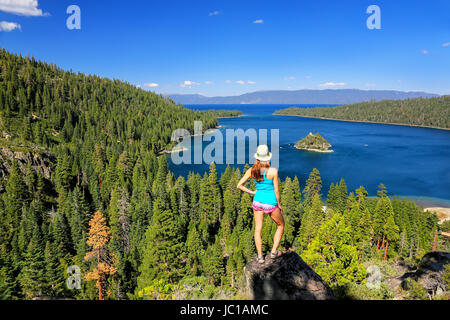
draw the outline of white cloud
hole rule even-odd
[[[185,87],[192,88],[194,86],[196,86],[200,84],[198,83],[193,81],[187,80],[185,81],[181,84],[180,85],[181,87]]]
[[[214,84],[213,83],[212,81],[205,81],[205,84],[210,85]]]
[[[347,84],[343,82],[328,82],[326,83],[320,84],[319,87],[331,87],[340,86],[344,86]]]
[[[294,80],[297,78],[294,76],[288,76],[283,79],[287,81],[290,80]]]
[[[377,85],[373,83],[368,83],[364,85],[367,87],[374,87]]]
[[[425,49],[420,52],[425,55],[429,53],[429,51]]]
[[[255,24],[263,24],[264,22],[264,20],[262,19],[258,19],[252,22]]]
[[[160,85],[156,83],[145,83],[144,86],[152,88],[157,87]]]
[[[256,84],[256,82],[254,81],[249,80],[249,81],[246,82],[249,84]]]
[[[49,14],[44,12],[40,9],[38,9],[38,0],[0,0],[0,11],[13,14],[25,16],[48,16]]]
[[[220,14],[220,11],[212,11],[214,12],[210,12],[209,15],[210,16],[214,16]]]
[[[21,30],[21,25],[17,23],[12,22],[0,21],[0,32],[8,32],[12,31],[16,29]]]
[[[241,80],[236,81],[237,85],[238,84],[244,85],[245,83],[245,81]]]
[[[443,43],[442,46],[445,47],[449,47],[450,46],[450,42],[445,42],[447,43]]]
[[[225,83],[229,84],[230,83],[233,81],[229,80],[225,80]]]

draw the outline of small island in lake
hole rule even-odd
[[[294,147],[298,149],[316,152],[321,152],[330,153],[335,151],[329,149],[332,145],[318,133],[314,134],[310,132],[306,137],[296,143]]]

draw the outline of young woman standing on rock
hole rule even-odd
[[[273,246],[270,255],[271,258],[277,258],[282,254],[278,249],[284,230],[284,220],[282,214],[282,210],[280,202],[280,196],[278,178],[278,173],[277,169],[270,166],[270,160],[272,156],[267,145],[259,145],[254,156],[256,160],[252,168],[248,169],[238,184],[237,188],[254,196],[252,206],[254,214],[255,227],[254,236],[255,243],[258,255],[258,263],[264,263],[264,257],[262,253],[262,244],[261,233],[263,224],[264,214],[268,214],[277,225],[277,229],[274,237]],[[244,185],[250,177],[254,179],[256,184],[256,191],[252,191],[245,187]]]

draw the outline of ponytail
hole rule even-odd
[[[252,178],[259,182],[260,181],[264,180],[263,178],[262,169],[264,168],[268,168],[270,167],[270,163],[268,162],[261,162],[260,160],[256,160],[254,164],[251,169],[251,174]]]

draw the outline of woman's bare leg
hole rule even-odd
[[[274,236],[274,240],[272,250],[272,252],[276,252],[280,243],[282,237],[284,232],[284,225],[285,225],[283,217],[279,208],[278,208],[270,214],[270,216],[275,223],[277,224],[277,228],[276,232]]]
[[[258,257],[262,257],[263,256],[262,251],[262,240],[261,235],[263,223],[264,216],[264,212],[262,211],[255,211],[254,209],[254,218],[255,224],[254,235],[254,239],[258,255]]]

